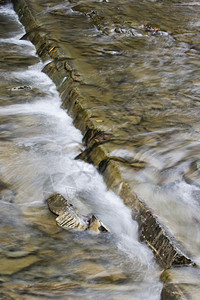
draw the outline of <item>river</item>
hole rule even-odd
[[[132,220],[130,211],[116,194],[108,190],[101,176],[93,166],[75,158],[84,150],[81,132],[74,127],[71,117],[61,107],[61,100],[54,84],[41,70],[51,61],[42,62],[37,55],[34,46],[24,38],[25,31],[13,9],[12,4],[0,5],[0,100],[1,104],[0,115],[1,210],[0,215],[0,282],[1,286],[0,297],[6,299],[44,299],[103,299],[160,299],[162,284],[160,280],[161,270],[156,263],[150,249],[138,240],[137,223]],[[189,250],[193,260],[199,265],[200,261],[200,167],[199,157],[200,137],[199,105],[200,101],[199,61],[200,45],[200,5],[198,1],[184,0],[99,1],[63,0],[30,1],[40,26],[65,50],[65,54],[74,72],[73,76],[82,94],[87,100],[86,109],[91,119],[97,122],[100,129],[114,137],[103,145],[111,159],[119,161],[124,176],[132,189],[147,205],[160,222]],[[57,227],[54,216],[49,211],[45,200],[53,192],[61,193],[80,209],[83,214],[95,213],[111,232],[97,235],[90,232],[68,232]]]
[[[0,115],[0,146],[1,182],[0,180],[1,198],[0,225],[0,280],[1,288],[0,299],[103,299],[150,299],[154,300],[159,299],[162,287],[159,277],[161,271],[155,262],[151,251],[143,244],[138,241],[137,230],[137,223],[132,220],[130,211],[114,193],[108,190],[101,176],[93,166],[81,161],[74,159],[83,148],[81,132],[74,127],[71,117],[61,108],[61,100],[54,84],[42,71],[45,65],[37,56],[34,46],[28,41],[21,39],[25,32],[16,15],[11,4],[0,5],[0,83],[0,100],[1,104]],[[49,212],[45,199],[53,192],[60,192],[72,202],[77,200],[77,195],[83,195],[76,204],[84,214],[95,213],[109,229],[109,233],[99,235],[88,232],[68,232],[57,227],[54,216]]]

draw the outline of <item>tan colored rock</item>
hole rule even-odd
[[[24,269],[25,268],[30,266],[35,263],[40,261],[40,258],[37,257],[32,255],[29,255],[29,256],[21,258],[16,259],[1,257],[0,260],[0,274],[3,275],[11,275]]]
[[[45,206],[32,206],[34,207],[29,207],[28,210],[23,212],[23,216],[26,220],[26,222],[30,222],[31,225],[34,224],[34,226],[44,233],[50,234],[52,235],[57,233],[60,231],[59,227],[55,227],[55,218],[53,218],[53,217],[46,208]]]
[[[80,275],[89,279],[93,278],[109,276],[109,274],[103,266],[99,264],[91,262],[85,262],[79,266],[76,273]]]
[[[59,216],[56,219],[57,224],[62,228],[67,230],[74,229],[81,230],[85,230],[90,229],[95,232],[104,232],[108,231],[107,229],[94,215],[90,216],[82,216],[76,208],[66,199],[60,194],[54,194],[51,196],[46,200],[48,204],[49,209],[55,214]]]
[[[137,125],[140,124],[140,123],[142,119],[140,116],[136,116],[132,115],[134,116],[127,116],[124,118],[124,122],[125,120],[128,124],[129,122],[133,125]]]

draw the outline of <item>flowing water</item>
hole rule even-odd
[[[25,32],[10,4],[0,6],[0,71],[1,77],[0,94],[1,108],[0,112],[1,128],[1,226],[0,237],[1,243],[0,262],[2,299],[32,299],[75,299],[81,297],[87,299],[159,299],[162,286],[159,280],[160,271],[153,260],[152,252],[137,240],[137,224],[131,219],[130,212],[116,195],[107,190],[101,177],[92,166],[74,159],[83,148],[81,133],[73,127],[72,121],[65,111],[60,108],[61,101],[53,83],[42,71],[44,65],[35,54],[35,49],[30,42],[20,39]],[[126,161],[125,175],[131,186],[175,236],[190,250],[196,262],[200,263],[200,237],[199,233],[200,215],[200,173],[199,169],[200,123],[199,119],[200,105],[199,57],[200,49],[200,5],[198,1],[182,0],[101,1],[61,0],[30,1],[36,13],[38,22],[66,49],[68,58],[82,83],[79,88],[88,101],[87,108],[92,118],[103,122],[98,124],[103,131],[113,134],[116,139],[105,145],[111,157],[117,157]],[[55,225],[55,218],[48,210],[44,199],[54,191],[61,193],[75,203],[84,214],[94,212],[110,230],[109,234],[96,235],[86,232],[69,232],[61,230]],[[134,167],[134,163],[139,161],[141,168]]]
[[[0,299],[101,299],[105,297],[109,299],[159,299],[162,286],[159,280],[160,271],[154,261],[151,251],[144,245],[138,242],[137,231],[137,224],[132,220],[130,211],[115,194],[107,189],[102,178],[93,166],[74,159],[83,147],[81,143],[82,139],[81,133],[73,126],[72,120],[61,107],[61,100],[54,84],[42,71],[44,65],[37,56],[34,46],[29,42],[20,39],[25,32],[10,4],[0,6],[0,72],[1,76],[0,97],[1,104],[0,115],[1,153],[0,151],[1,176],[0,187],[1,191],[0,232]],[[98,235],[86,232],[68,232],[57,227],[54,216],[49,212],[45,199],[53,192],[60,192],[78,206],[82,213],[86,214],[91,212],[97,215],[109,229],[110,233]]]

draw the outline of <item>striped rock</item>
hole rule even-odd
[[[67,201],[61,194],[54,194],[51,196],[46,200],[50,211],[59,216],[56,219],[57,224],[64,229],[68,230],[73,229],[84,230],[91,229],[92,231],[99,232],[105,232],[109,231],[107,229],[94,215],[90,216],[84,216],[80,215],[76,208],[74,208],[72,204]]]

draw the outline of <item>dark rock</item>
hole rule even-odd
[[[11,1],[8,0],[0,0],[0,5],[4,5],[8,3],[9,2]]]

